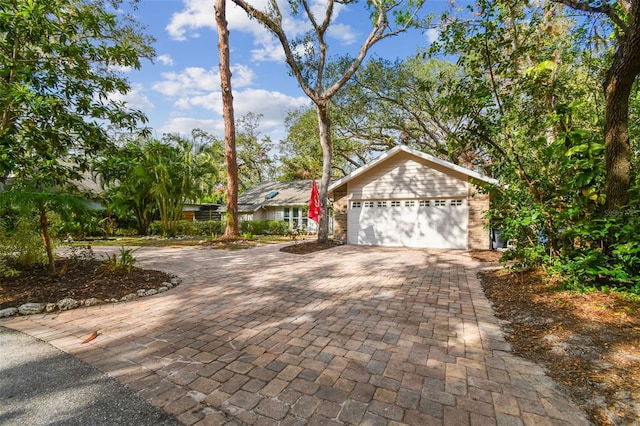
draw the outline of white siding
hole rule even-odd
[[[388,160],[370,170],[363,176],[354,179],[348,184],[350,200],[383,199],[400,199],[446,197],[467,197],[468,191],[467,176],[444,168],[436,164],[415,157],[405,153],[401,153]]]

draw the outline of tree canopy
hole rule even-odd
[[[89,160],[111,144],[109,128],[135,131],[145,119],[143,112],[130,109],[114,95],[127,93],[130,86],[119,70],[123,67],[140,68],[140,59],[154,56],[150,38],[144,35],[142,27],[129,17],[119,17],[115,9],[121,1],[53,0],[44,2],[36,1],[6,0],[0,7],[0,115],[0,182],[12,176],[15,184],[27,184],[38,187],[69,186],[84,171],[88,170]]]

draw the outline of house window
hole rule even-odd
[[[455,200],[451,200],[451,206],[462,206],[463,204],[463,200],[459,199]]]
[[[298,208],[293,208],[292,211],[292,217],[293,221],[292,225],[294,229],[297,229],[300,224],[301,224],[300,209]]]
[[[367,201],[364,203],[364,207],[366,208],[370,208],[374,207],[374,202],[372,201]]]
[[[290,222],[290,208],[286,207],[284,209],[284,216],[283,220],[288,223]]]
[[[362,203],[358,201],[356,202],[352,202],[352,208],[361,208],[361,205]]]
[[[387,202],[385,201],[378,201],[377,203],[377,207],[387,207]]]
[[[446,205],[446,200],[435,200],[434,205],[437,207],[442,207]]]
[[[404,204],[405,207],[414,207],[415,205],[415,201],[411,200],[412,201],[405,201]]]
[[[429,207],[430,205],[430,201],[428,200],[420,200],[419,202],[419,206],[422,207]]]
[[[400,201],[391,201],[391,207],[400,207],[401,204]]]

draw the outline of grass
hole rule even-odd
[[[234,245],[234,243],[225,243],[218,239],[214,240],[202,237],[170,238],[126,237],[118,237],[109,239],[96,239],[80,241],[75,241],[72,243],[63,245],[78,246],[85,246],[89,243],[93,246],[130,246],[153,247],[188,247],[201,245],[203,241],[209,243],[208,245],[217,248],[222,248],[226,244]],[[253,236],[250,238],[239,238],[242,242],[244,246],[253,246],[261,244],[272,244],[292,241],[289,236]],[[316,237],[307,237],[307,239]]]

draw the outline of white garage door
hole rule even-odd
[[[467,201],[463,199],[447,199],[445,200],[395,200],[351,201],[349,205],[348,216],[348,240],[349,244],[437,248],[467,249],[468,223],[468,210]]]

